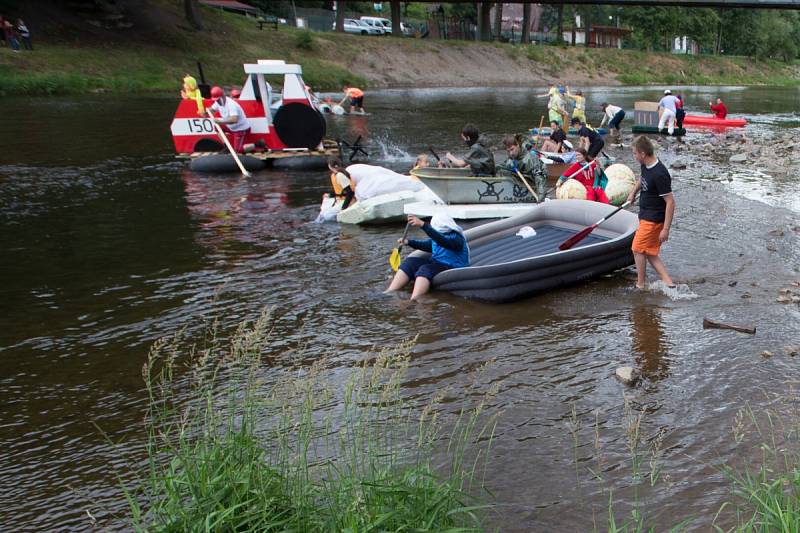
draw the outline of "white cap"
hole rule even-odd
[[[667,95],[671,94],[671,90],[667,89],[665,91],[664,89],[664,94]]]
[[[566,140],[564,140],[563,142],[562,140],[562,145],[568,149],[569,150],[573,150],[573,145],[570,141]]]

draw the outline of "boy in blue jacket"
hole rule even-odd
[[[433,216],[430,223],[424,221],[413,215],[409,215],[408,222],[411,226],[420,227],[430,238],[425,240],[405,239],[399,239],[400,244],[430,253],[430,257],[408,257],[402,262],[385,293],[397,291],[403,287],[411,280],[415,280],[411,300],[416,300],[421,296],[429,291],[432,279],[439,273],[452,268],[465,267],[469,265],[469,249],[461,227],[457,225],[451,217],[443,214],[438,214]]]

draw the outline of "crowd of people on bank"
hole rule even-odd
[[[30,31],[24,21],[20,17],[15,23],[0,14],[0,45],[10,47],[13,52],[20,52],[22,46],[27,51],[33,51]]]

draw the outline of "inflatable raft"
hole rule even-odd
[[[546,127],[540,128],[533,128],[529,130],[531,134],[536,135],[544,135],[548,136],[552,134],[552,128]],[[578,129],[574,128],[568,128],[568,135],[574,136],[578,136]],[[606,135],[609,131],[605,128],[594,128],[600,135]]]
[[[683,121],[684,125],[710,126],[713,127],[743,127],[747,124],[747,120],[743,119],[720,119],[712,115],[691,115],[687,114]]]
[[[614,208],[609,205],[579,200],[555,200],[540,204],[523,214],[470,229],[465,232],[471,251],[471,263],[469,267],[447,270],[433,278],[433,287],[467,298],[496,303],[509,302],[602,275],[633,264],[631,245],[638,223],[638,215],[623,210],[606,221],[572,249],[560,252],[557,247],[568,238],[612,212]],[[524,225],[533,228],[535,235],[526,238],[516,235]],[[425,252],[415,251],[412,256],[426,256]]]
[[[646,126],[636,125],[632,127],[632,132],[636,134],[657,134],[668,135],[668,129],[664,128],[660,130],[655,126]],[[686,128],[675,128],[672,136],[682,136],[686,135]]]

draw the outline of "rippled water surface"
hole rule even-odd
[[[647,495],[648,508],[660,530],[690,516],[703,531],[724,499],[727,484],[718,466],[745,461],[730,433],[737,410],[749,401],[756,410],[765,407],[764,391],[782,391],[799,364],[790,356],[760,357],[765,349],[778,354],[800,334],[798,307],[775,304],[779,289],[800,278],[799,213],[796,176],[760,172],[708,158],[673,174],[677,205],[675,225],[662,257],[688,297],[671,297],[657,289],[642,293],[632,291],[634,276],[630,270],[514,304],[494,306],[434,293],[421,305],[380,295],[388,280],[387,257],[403,226],[363,227],[312,224],[328,179],[324,172],[261,172],[250,178],[194,174],[172,158],[168,125],[176,102],[167,97],[91,97],[76,99],[5,99],[15,118],[0,122],[0,250],[0,530],[90,530],[88,511],[104,523],[125,510],[114,475],[123,465],[95,425],[136,453],[141,447],[144,400],[140,370],[152,340],[183,327],[196,332],[204,317],[219,316],[226,327],[256,316],[265,305],[276,307],[275,351],[303,346],[309,359],[328,354],[337,368],[350,369],[369,349],[419,335],[404,392],[422,404],[436,391],[449,390],[445,418],[465,403],[471,371],[491,360],[477,391],[498,387],[491,409],[501,412],[487,471],[487,484],[500,506],[488,519],[503,531],[586,530],[604,522],[610,488],[624,513],[634,500],[623,412],[624,400],[644,415],[643,438],[663,437],[665,483]],[[375,161],[402,171],[428,146],[458,152],[460,126],[473,120],[497,142],[501,134],[536,126],[544,103],[522,88],[368,92],[368,117],[330,117],[329,133],[350,139],[363,134]],[[690,110],[705,111],[706,102],[721,91],[732,113],[750,118],[747,134],[756,139],[783,133],[798,123],[798,89],[693,88],[684,90]],[[632,109],[634,101],[657,99],[659,89],[597,88],[588,90],[590,116],[604,100]],[[758,326],[757,336],[701,328],[703,317]],[[645,377],[637,387],[626,390],[612,375],[619,365],[637,366]],[[632,165],[629,149],[611,148],[607,151]],[[675,157],[667,148],[660,155],[667,164]]]

